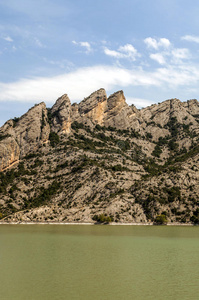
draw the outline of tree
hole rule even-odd
[[[54,147],[59,143],[59,138],[58,134],[54,132],[50,132],[49,138],[51,146]]]

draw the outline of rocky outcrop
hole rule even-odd
[[[82,101],[80,103],[78,106],[78,111],[82,119],[89,119],[95,124],[103,125],[104,120],[105,112],[107,109],[107,97],[106,93],[104,89],[99,89],[99,90],[93,93]]]
[[[47,142],[49,136],[50,130],[50,128],[47,117],[47,111],[45,103],[41,103],[37,105],[36,105],[32,108],[18,120],[13,129],[14,133],[13,136],[18,144],[20,148],[20,155],[21,157],[27,154],[28,152],[36,150],[39,146],[41,144],[45,142]]]
[[[119,91],[115,93],[111,95],[110,95],[107,101],[108,107],[106,112],[106,116],[104,121],[104,125],[107,126],[111,126],[120,129],[125,129],[133,127],[134,122],[133,118],[137,117],[137,110],[130,107],[128,105],[124,96],[123,91]]]
[[[31,108],[28,112],[18,119],[8,120],[0,130],[0,136],[7,136],[10,138],[3,139],[1,142],[1,151],[0,162],[1,168],[6,168],[13,164],[13,162],[17,161],[28,153],[36,150],[42,144],[48,141],[50,130],[50,126],[48,122],[47,111],[45,103],[41,103]]]
[[[19,146],[13,137],[7,137],[0,142],[0,171],[2,171],[11,166],[15,163],[19,161],[20,153],[20,148]]]
[[[53,131],[58,132],[66,133],[66,134],[70,133],[71,123],[71,104],[70,100],[67,95],[68,94],[64,94],[62,97],[58,98],[51,110],[52,118],[52,125]]]

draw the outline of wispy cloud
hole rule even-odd
[[[172,59],[174,63],[180,63],[183,61],[181,60],[188,59],[189,59],[191,55],[188,49],[186,48],[176,48],[171,51]]]
[[[149,48],[157,50],[161,48],[169,48],[171,45],[170,41],[168,39],[164,38],[157,39],[149,37],[145,39],[144,38],[144,42],[147,46]]]
[[[55,66],[57,66],[62,69],[70,71],[72,69],[74,69],[75,65],[70,61],[66,59],[60,60],[55,60],[49,59],[45,57],[43,59],[45,63]]]
[[[45,44],[44,46],[43,44],[38,38],[34,38],[34,41],[36,45],[40,48],[45,48]]]
[[[184,36],[180,38],[183,40],[185,40],[191,42],[199,43],[199,36],[187,35]]]
[[[102,65],[92,66],[94,67],[81,68],[59,76],[49,77],[41,77],[30,79],[22,79],[13,83],[0,83],[0,99],[6,100],[31,102],[41,100],[43,101],[54,102],[57,97],[67,92],[72,101],[79,101],[85,96],[89,95],[92,91],[103,87],[108,91],[116,87],[134,87],[132,86],[148,87],[152,86],[157,87],[173,89],[180,86],[187,87],[191,87],[199,82],[199,68],[196,66],[188,66],[184,65],[176,66],[169,66],[156,69],[153,71],[149,72],[140,68],[128,69],[118,67]]]
[[[92,52],[92,48],[90,43],[86,41],[82,42],[77,42],[73,40],[72,43],[79,46],[83,47],[86,51],[87,54],[91,52]]]
[[[13,39],[9,36],[5,36],[7,37],[3,37],[4,40],[8,42],[13,42]]]
[[[125,44],[127,45],[121,46],[116,50],[118,51],[108,49],[106,46],[104,49],[104,53],[109,56],[119,59],[124,59],[122,58],[133,60],[131,61],[135,61],[137,56],[138,58],[140,55],[133,45],[129,44]]]

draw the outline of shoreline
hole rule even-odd
[[[0,225],[99,225],[120,226],[196,226],[195,224],[187,223],[172,223],[162,224],[146,223],[115,223],[115,222],[107,224],[101,223],[83,222],[0,222]]]

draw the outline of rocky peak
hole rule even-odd
[[[106,91],[102,88],[100,89],[96,91],[79,103],[78,107],[79,113],[81,117],[85,117],[91,119],[91,121],[98,124],[103,124],[104,114],[107,109],[107,98]]]
[[[35,151],[40,145],[44,143],[48,140],[50,131],[50,127],[48,123],[46,106],[44,102],[42,102],[29,109],[29,111],[19,118],[16,118],[5,123],[1,130],[0,135],[4,137],[0,140],[0,155],[1,169],[9,167],[11,165],[29,152]]]
[[[68,133],[70,132],[71,122],[71,103],[69,98],[66,93],[64,95],[57,99],[56,103],[53,106],[51,110],[52,118],[52,127],[53,131],[57,132],[60,131],[64,133]]]
[[[136,120],[134,120],[138,113],[138,111],[129,107],[127,103],[122,90],[121,90],[109,96],[108,100],[107,101],[107,109],[105,118],[104,123],[105,126],[110,126],[115,127],[119,129],[124,129],[132,127],[132,122],[136,121],[136,127],[138,123],[137,117]]]
[[[52,114],[58,111],[65,110],[63,109],[69,108],[70,110],[71,103],[69,98],[67,94],[65,94],[63,95],[57,99],[55,103],[51,109],[51,112]]]
[[[49,123],[48,125],[47,111],[46,106],[44,102],[41,103],[33,107],[16,122],[15,121],[14,130],[14,136],[17,142],[21,149],[21,155],[23,155],[39,146],[40,140],[42,143],[47,141],[49,136],[50,128]]]
[[[106,91],[102,88],[94,92],[89,96],[79,103],[79,113],[82,114],[86,114],[90,111],[94,109],[99,106],[99,104],[107,101],[107,98]]]
[[[117,113],[125,106],[129,106],[126,103],[126,99],[125,99],[123,91],[121,90],[122,91],[117,91],[117,92],[109,96],[108,100],[107,101],[108,107],[108,111],[112,111],[113,114],[113,110],[116,114]]]

